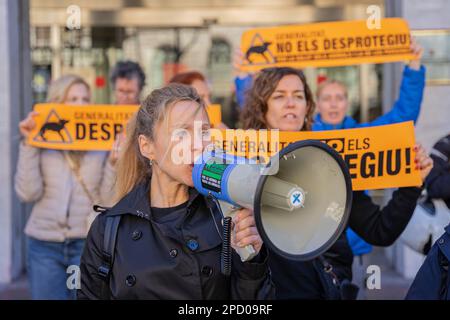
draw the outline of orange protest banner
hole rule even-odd
[[[212,127],[216,126],[222,122],[221,104],[212,104],[207,107],[207,111],[210,122]]]
[[[414,158],[415,154],[413,149],[415,142],[413,121],[398,124],[364,128],[340,130],[311,132],[279,132],[274,135],[270,131],[262,130],[213,130],[212,138],[216,146],[231,154],[252,158],[256,155],[266,160],[271,156],[292,142],[309,139],[319,140],[334,148],[343,158],[347,164],[352,180],[353,190],[363,190],[418,186],[422,184],[419,171],[415,169]]]
[[[274,130],[221,130],[213,129],[211,137],[214,143],[228,153],[252,158],[258,156],[263,159],[267,159],[290,143],[301,140],[310,139],[323,141],[332,147],[342,156],[348,167],[351,175],[354,190],[361,190],[416,186],[421,184],[420,174],[414,167],[414,127],[412,122],[398,124],[365,128],[314,132],[281,132]],[[33,146],[44,148],[63,150],[110,150],[117,135],[123,132],[127,122],[139,107],[134,105],[128,106],[106,105],[74,106],[51,104],[39,104],[34,107],[39,114],[35,119],[37,127],[29,134],[28,143]],[[210,111],[217,115],[213,107]]]
[[[50,104],[39,104],[35,105],[34,109],[39,115],[35,117],[36,127],[31,133],[27,142],[31,145],[36,147],[61,150],[81,150],[85,151],[92,150],[111,150],[113,144],[117,135],[125,130],[127,122],[138,109],[139,105],[93,105],[73,106],[48,103]],[[212,105],[207,107],[208,115],[213,126],[221,123],[221,105]]]
[[[244,56],[244,61],[241,67],[243,71],[257,71],[263,68],[287,66],[298,68],[311,67],[326,67],[352,65],[366,63],[382,63],[406,60],[410,60],[414,58],[410,48],[410,32],[407,22],[400,18],[386,18],[381,20],[381,29],[369,29],[365,20],[316,23],[312,24],[253,29],[244,33],[241,40],[241,46]]]

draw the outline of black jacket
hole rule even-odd
[[[353,229],[360,237],[370,244],[377,246],[388,246],[392,245],[405,229],[413,214],[419,197],[423,188],[407,187],[409,188],[400,188],[394,192],[391,199],[386,206],[382,208],[372,202],[371,198],[361,191],[353,192],[353,197],[352,208],[349,220],[349,227]]]
[[[405,299],[410,300],[450,300],[450,277],[449,273],[450,253],[450,224],[445,229],[444,234],[435,242],[422,265],[417,273],[415,278],[409,290]]]
[[[401,188],[394,192],[392,198],[385,207],[381,208],[372,202],[371,198],[363,192],[353,192],[352,207],[348,224],[358,235],[371,244],[381,246],[387,246],[393,243],[400,235],[406,227],[413,213],[422,188]],[[276,289],[276,295],[278,299],[328,299],[327,292],[323,279],[327,277],[317,261],[298,262],[285,259],[270,252],[269,257],[269,265],[273,275],[273,279]],[[351,280],[352,276],[352,269],[353,255],[344,232],[336,243],[323,255],[333,267],[335,273],[340,280],[346,279]]]
[[[431,157],[434,162],[434,166],[432,170],[427,178],[426,183],[428,195],[432,198],[443,199],[450,209],[450,134],[440,140],[436,143],[431,151]]]
[[[138,186],[111,209],[97,217],[89,232],[80,265],[81,273],[81,288],[78,292],[78,299],[266,299],[273,296],[273,288],[267,263],[267,254],[263,246],[259,255],[251,262],[242,263],[238,255],[233,252],[232,272],[230,277],[223,276],[220,271],[222,219],[216,210],[210,211],[206,205],[206,199],[191,188],[189,201],[184,205],[173,208],[167,212],[157,212],[149,207],[149,182]],[[97,271],[102,262],[102,248],[106,216],[122,215],[118,231],[114,260],[106,295],[102,294],[105,282]]]

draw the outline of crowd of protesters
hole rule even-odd
[[[122,105],[140,105],[139,110],[128,125],[126,136],[120,135],[110,152],[98,151],[61,151],[31,147],[25,140],[36,125],[34,110],[18,125],[24,139],[20,142],[15,184],[16,191],[21,201],[33,203],[33,209],[25,229],[27,237],[27,268],[32,299],[114,299],[356,299],[364,284],[360,276],[364,258],[371,250],[371,246],[389,246],[396,241],[411,219],[418,199],[425,188],[433,198],[441,198],[450,206],[450,135],[441,139],[433,149],[430,156],[420,144],[415,145],[415,164],[421,175],[422,187],[398,188],[384,207],[376,205],[366,191],[354,191],[348,228],[321,258],[303,262],[289,260],[278,255],[263,244],[250,209],[240,209],[234,221],[235,235],[232,248],[254,245],[258,255],[245,263],[233,252],[233,268],[230,277],[220,273],[221,239],[221,215],[217,207],[193,188],[191,164],[176,164],[169,156],[173,147],[170,137],[177,129],[200,130],[200,138],[210,130],[206,108],[211,102],[211,88],[205,76],[196,71],[183,72],[174,76],[166,86],[153,91],[146,97],[141,97],[146,77],[141,67],[133,61],[121,61],[112,70],[110,79],[114,94],[114,103]],[[332,79],[320,83],[314,94],[310,87],[311,82],[301,70],[284,67],[264,69],[255,74],[238,74],[235,80],[236,97],[240,110],[239,128],[248,129],[277,129],[285,131],[312,131],[346,129],[390,124],[418,119],[425,85],[425,68],[421,63],[422,47],[413,41],[411,49],[417,58],[405,66],[397,100],[389,112],[368,123],[359,123],[349,116],[348,84]],[[434,286],[432,274],[442,271],[440,261],[450,256],[449,239],[433,247],[409,293],[408,298],[448,299],[448,277]],[[76,75],[64,75],[51,83],[46,101],[71,105],[90,105],[92,91],[86,81]],[[72,265],[81,266],[81,288],[68,289],[66,269]],[[105,267],[104,239],[110,237],[109,221],[117,221],[114,246]],[[192,145],[192,154],[197,155],[203,151],[206,142],[200,141]],[[233,63],[238,70],[243,57],[237,52]],[[103,213],[94,212],[93,205],[100,205],[105,208]],[[204,125],[199,129],[193,126],[194,121],[201,121]],[[442,237],[450,238],[450,227]]]

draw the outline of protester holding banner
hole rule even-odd
[[[267,252],[256,229],[252,212],[245,209],[240,210],[235,221],[236,237],[232,245],[236,249],[235,243],[242,247],[252,244],[259,255],[247,262],[242,262],[237,253],[233,252],[231,277],[224,276],[220,271],[222,240],[221,214],[215,205],[197,192],[193,187],[192,175],[193,161],[200,154],[207,143],[210,126],[204,102],[192,87],[179,84],[172,84],[154,91],[146,98],[129,127],[123,154],[119,160],[117,187],[119,202],[112,208],[97,217],[88,235],[86,247],[81,260],[81,288],[78,294],[79,299],[265,299],[272,296],[272,286],[267,263]],[[188,159],[176,159],[174,148],[181,142],[187,142],[189,152]],[[117,228],[110,229],[115,223]]]
[[[312,125],[311,121],[315,106],[312,93],[307,84],[305,77],[301,71],[290,68],[272,68],[263,70],[257,75],[249,94],[242,115],[242,122],[244,129],[278,129],[284,131],[291,131],[310,130]],[[349,247],[345,234],[329,251],[325,257],[334,267],[334,272],[325,274],[319,265],[315,261],[304,263],[289,261],[278,256],[274,252],[270,252],[269,265],[272,270],[278,298],[302,298],[313,299],[330,298],[324,279],[333,273],[339,281],[351,278],[352,253]],[[392,244],[405,228],[414,211],[417,200],[421,192],[421,188],[410,187],[400,189],[393,193],[393,197],[382,210],[363,192],[354,192],[349,225],[356,233],[371,244],[384,246]],[[432,166],[432,161],[421,146],[416,146],[416,165],[421,171],[422,181],[426,178]]]
[[[399,97],[392,108],[389,112],[368,123],[357,123],[354,119],[347,115],[349,104],[346,84],[332,79],[326,80],[319,85],[316,95],[317,99],[317,108],[318,114],[314,117],[313,131],[340,129],[346,129],[360,127],[381,125],[413,120],[415,122],[418,118],[424,90],[425,86],[425,68],[421,63],[423,48],[413,40],[411,46],[413,53],[417,56],[417,60],[413,60],[404,68],[402,82],[400,88]]]
[[[206,79],[204,75],[197,71],[187,71],[189,72],[184,72],[176,74],[168,83],[179,83],[191,86],[194,88],[206,104],[207,106],[211,105],[211,95],[209,86]],[[227,129],[228,127],[222,122],[214,127],[216,128],[221,129]]]
[[[346,115],[348,110],[347,87],[341,82],[331,79],[320,84],[317,93],[317,105],[319,113],[315,116],[312,128],[315,131],[339,129],[344,129],[367,126],[387,124],[411,120],[416,121],[419,115],[425,82],[425,69],[420,62],[423,50],[412,37],[411,50],[419,58],[411,61],[409,66],[405,66],[400,92],[399,98],[394,105],[391,111],[384,115],[369,123],[359,124],[349,116]],[[352,250],[354,254],[359,256],[371,252],[371,246],[358,237],[350,228],[347,233]],[[251,77],[240,72],[235,81],[236,88],[242,104],[244,100],[244,90],[251,86]],[[242,54],[239,50],[235,55],[234,61],[236,70],[239,70],[243,58]],[[363,259],[358,259],[359,263],[363,264]]]
[[[114,91],[114,95],[115,103],[121,105],[132,105],[139,104],[141,93],[145,85],[145,74],[139,64],[129,60],[118,62],[112,70],[110,77],[111,84]]]
[[[358,123],[347,114],[349,108],[348,93],[346,85],[342,82],[331,79],[326,80],[320,83],[316,93],[318,114],[314,117],[313,131],[344,129],[389,124],[412,120],[416,122],[419,115],[425,84],[425,67],[421,65],[421,57],[424,49],[412,39],[411,50],[418,58],[412,61],[404,68],[399,97],[392,108],[389,112],[368,123]],[[364,259],[363,255],[369,253],[373,248],[350,229],[347,229],[347,236],[354,255],[359,256],[353,268],[360,270],[356,275],[366,275]],[[358,277],[361,281],[360,282],[364,281],[364,276]]]
[[[33,119],[35,112],[31,112],[19,125],[20,132],[25,139],[20,143],[17,170],[15,177],[15,189],[20,199],[25,202],[35,202],[25,230],[27,236],[28,272],[30,281],[31,295],[33,299],[74,299],[76,291],[68,289],[66,283],[68,276],[66,272],[68,267],[78,265],[90,223],[93,219],[95,214],[92,209],[93,203],[104,203],[114,195],[110,192],[114,178],[113,168],[108,160],[106,152],[70,152],[36,148],[28,145],[25,140],[36,124]],[[58,79],[51,84],[47,98],[48,102],[76,105],[82,105],[90,103],[90,90],[88,84],[78,76],[67,75]],[[44,128],[50,130],[56,130],[59,123],[49,120],[40,132],[45,140]]]

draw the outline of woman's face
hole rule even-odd
[[[193,101],[179,101],[169,109],[168,118],[156,125],[153,146],[153,163],[164,173],[169,176],[174,180],[184,185],[193,186],[192,174],[193,164],[195,159],[200,156],[204,149],[210,142],[210,125],[206,111],[200,107],[198,103]]]
[[[194,80],[191,85],[197,92],[199,95],[204,101],[207,106],[211,104],[210,97],[210,91],[207,84],[203,81],[199,80]]]
[[[348,100],[346,94],[346,90],[340,84],[336,83],[332,83],[327,85],[321,90],[317,100],[317,108],[321,116],[322,121],[329,124],[333,125],[337,125],[341,123],[344,119],[348,109]]]
[[[67,94],[66,98],[64,102],[65,104],[76,105],[82,105],[89,104],[90,102],[90,91],[85,85],[80,83],[76,83],[71,86],[68,91]]]
[[[300,78],[295,75],[285,75],[279,82],[276,88],[267,101],[268,109],[265,116],[265,119],[269,129],[278,129],[282,131],[298,131],[302,129],[307,110],[307,102],[305,96],[304,86]]]

